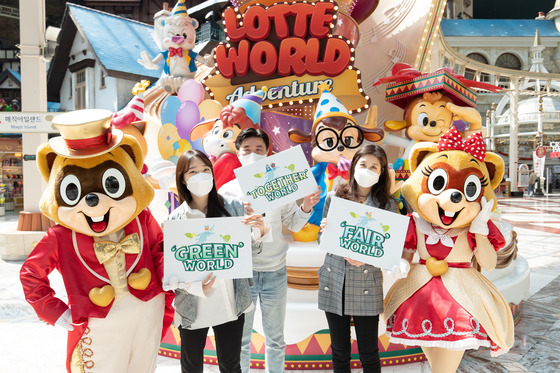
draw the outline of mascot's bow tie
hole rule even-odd
[[[481,133],[477,132],[471,135],[464,140],[463,139],[459,131],[454,127],[453,127],[440,137],[438,144],[438,151],[449,150],[459,150],[467,152],[482,162],[484,162],[486,150],[486,147]]]
[[[348,179],[348,171],[343,171],[333,164],[329,163],[327,166],[327,176],[329,180],[332,180],[338,176],[340,176],[346,180]]]
[[[434,245],[438,243],[439,241],[443,245],[449,247],[453,247],[454,243],[452,238],[444,234],[440,234],[434,231],[425,235],[427,235],[426,242],[426,244]]]
[[[183,57],[183,49],[181,48],[169,48],[169,56],[172,57],[176,55],[179,57]]]
[[[102,241],[94,243],[94,248],[95,254],[100,264],[102,264],[106,262],[116,255],[119,250],[127,254],[136,254],[140,253],[140,242],[139,237],[137,233],[133,233],[125,237],[118,243],[113,242],[109,241]]]

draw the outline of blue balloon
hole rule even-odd
[[[206,153],[204,150],[202,143],[202,139],[198,139],[194,141],[193,141],[189,139],[189,143],[191,144],[192,148],[197,150],[201,151],[206,154]]]
[[[166,123],[170,123],[176,126],[176,120],[177,112],[181,104],[180,99],[176,96],[168,96],[163,102],[161,112],[161,122],[162,124]]]

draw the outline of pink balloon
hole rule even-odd
[[[379,0],[358,0],[351,14],[352,18],[359,24],[363,21],[375,10],[379,3]]]
[[[203,85],[199,82],[192,79],[184,81],[177,94],[181,102],[189,101],[193,101],[197,105],[203,101],[205,92]]]
[[[200,120],[200,112],[198,106],[195,102],[191,101],[184,101],[180,106],[177,112],[176,119],[176,125],[179,136],[183,139],[189,140],[189,135],[192,129]]]

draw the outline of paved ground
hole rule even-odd
[[[560,198],[554,197],[545,198],[499,199],[504,218],[513,224],[518,235],[520,253],[529,263],[531,270],[530,298],[524,303],[522,319],[516,328],[516,339],[514,347],[509,353],[498,358],[491,358],[487,349],[467,353],[458,371],[462,373],[482,372],[525,372],[544,373],[560,371]],[[0,260],[0,346],[0,372],[13,373],[34,372],[51,373],[64,371],[65,331],[39,322],[30,306],[25,302],[18,278],[21,262],[5,261]],[[400,366],[383,368],[383,373],[410,373],[431,372],[426,362]],[[180,371],[178,360],[159,357],[156,373],[176,373]],[[11,214],[0,218],[0,232],[15,230],[17,215]],[[60,277],[54,273],[50,280],[58,293],[64,293]],[[216,366],[206,366],[208,372],[218,372]]]

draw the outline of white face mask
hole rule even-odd
[[[356,168],[354,172],[354,178],[358,185],[364,188],[368,188],[371,187],[377,183],[379,179],[379,174],[371,170],[364,168]]]
[[[254,152],[246,155],[239,155],[238,158],[243,167],[244,166],[251,164],[262,159],[266,158],[268,156],[265,154],[258,154]]]
[[[187,189],[193,194],[199,197],[209,194],[212,189],[214,185],[213,178],[212,174],[204,172],[200,172],[188,179],[186,182]]]

